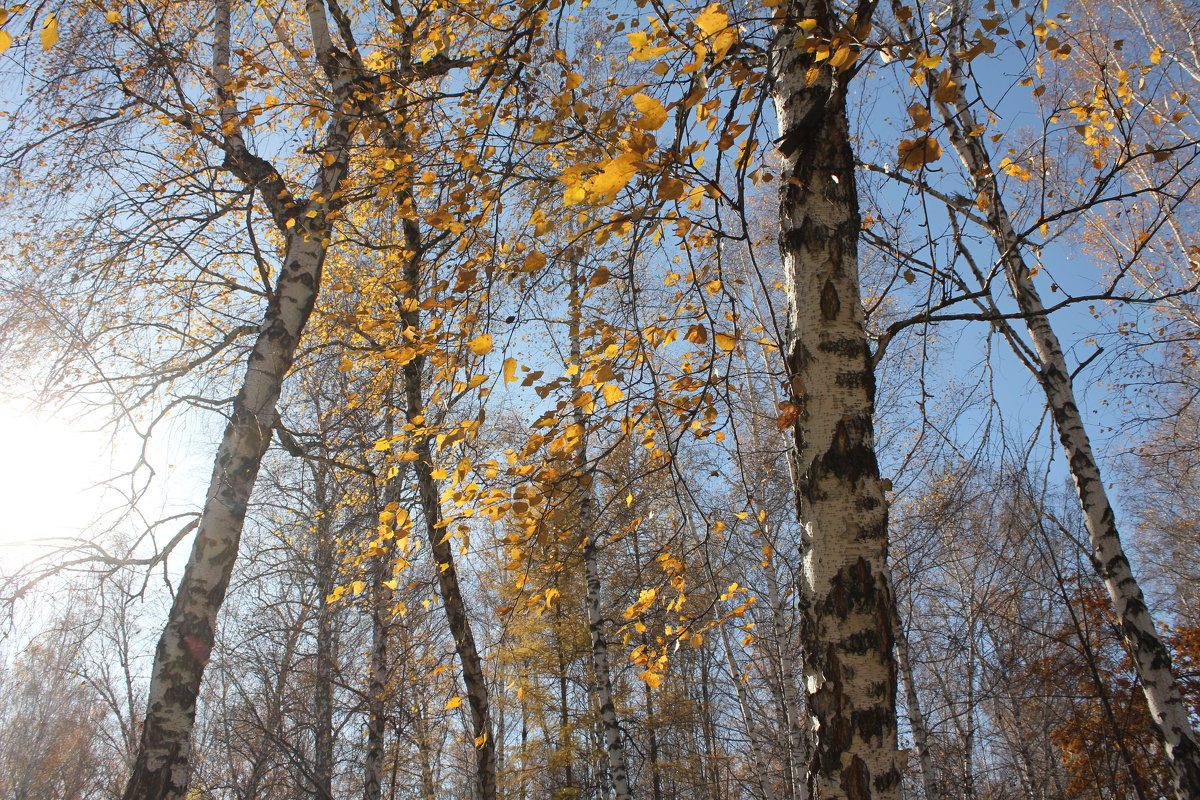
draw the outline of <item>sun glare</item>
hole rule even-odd
[[[0,462],[0,564],[10,568],[33,553],[37,540],[85,535],[100,511],[103,492],[98,486],[112,473],[112,446],[108,435],[76,426],[60,418],[27,412],[0,404],[0,440],[6,443],[7,456]]]

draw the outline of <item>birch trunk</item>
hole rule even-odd
[[[578,524],[583,543],[583,559],[586,593],[585,598],[591,647],[590,651],[592,671],[611,782],[616,800],[628,800],[632,798],[625,755],[622,730],[617,716],[613,699],[610,657],[606,635],[601,582],[598,569],[597,548],[598,533],[595,517],[591,466],[588,462],[587,434],[583,432],[574,457],[575,476],[578,495]],[[585,289],[581,284],[578,263],[572,263],[569,332],[571,362],[577,365],[581,363],[580,327],[582,312],[582,294]],[[574,423],[586,432],[587,416],[577,404],[574,411]]]
[[[382,775],[387,719],[388,647],[388,605],[384,583],[390,563],[390,554],[378,556],[374,571],[371,599],[372,634],[366,704],[367,724],[366,748],[364,755],[364,800],[380,800],[382,787]]]
[[[886,578],[887,512],[876,460],[872,419],[875,385],[858,277],[857,241],[861,225],[845,105],[845,77],[803,47],[805,33],[786,24],[780,27],[772,58],[775,71],[773,89],[780,134],[778,145],[784,161],[780,199],[780,244],[788,302],[788,329],[784,355],[792,401],[798,412],[792,426],[795,444],[791,455],[803,561],[800,589],[801,640],[805,656],[803,667],[814,746],[807,779],[809,796],[822,800],[900,797],[901,762],[897,746],[891,596]],[[785,6],[787,21],[816,20],[813,36],[829,40],[841,27],[825,3],[793,0]]]
[[[315,178],[319,192],[312,201],[296,201],[272,164],[250,152],[242,135],[236,98],[230,95],[231,13],[230,0],[216,0],[214,7],[213,83],[223,126],[224,168],[260,192],[285,242],[284,260],[220,443],[192,549],[155,654],[139,749],[124,795],[124,800],[184,800],[188,796],[190,741],[201,682],[214,644],[216,620],[225,597],[237,554],[249,500],[277,418],[276,402],[318,294],[329,231],[327,199],[339,189],[346,174],[353,126],[352,115],[345,114],[331,121],[326,131],[323,162]],[[315,48],[329,81],[332,98],[339,106],[349,102],[354,77],[335,63],[322,3],[308,2],[307,10]]]
[[[926,800],[940,800],[940,794],[937,789],[928,744],[928,732],[916,689],[910,656],[907,635],[902,625],[897,608],[893,610],[893,624],[896,640],[897,665],[905,696],[905,704],[921,776],[922,787]]]
[[[602,610],[601,587],[597,565],[594,530],[583,547],[586,588],[586,601],[591,648],[590,653],[601,726],[612,786],[616,800],[631,800],[632,796],[628,777],[622,732],[613,700],[610,658],[604,626],[605,621]],[[591,505],[586,499],[581,501],[580,515],[586,520],[584,505]],[[585,497],[590,492],[584,490]]]
[[[562,630],[565,624],[561,604],[555,604],[556,623],[554,627],[555,633],[555,649],[557,658],[559,698],[559,734],[557,747],[564,764],[563,789],[572,791],[575,787],[573,769],[574,754],[573,737],[570,726],[570,711],[568,701],[568,679]]]
[[[216,620],[225,596],[236,557],[249,500],[276,421],[276,403],[302,331],[315,302],[325,251],[319,240],[305,241],[294,235],[289,242],[287,257],[261,332],[248,359],[248,367],[219,448],[199,528],[165,628],[157,646],[139,752],[125,794],[125,800],[185,800],[189,776],[189,743],[201,681],[214,644]]]
[[[1059,341],[1024,258],[1020,239],[1004,204],[982,136],[966,135],[976,127],[973,112],[961,93],[951,102],[938,104],[952,145],[966,169],[974,191],[987,202],[984,213],[1011,291],[1025,320],[1025,326],[1038,358],[1039,371],[1035,374],[1045,393],[1076,488],[1090,541],[1092,561],[1106,588],[1120,622],[1123,639],[1134,663],[1147,704],[1172,769],[1176,794],[1182,800],[1200,798],[1200,747],[1172,667],[1170,655],[1160,638],[1142,592],[1124,552],[1115,515],[1075,397],[1072,377]],[[955,65],[955,79],[961,87],[965,84],[960,65]]]

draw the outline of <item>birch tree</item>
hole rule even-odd
[[[892,600],[887,579],[887,513],[874,447],[874,369],[864,321],[857,262],[860,219],[845,97],[859,40],[869,30],[874,4],[863,3],[844,19],[825,3],[788,3],[772,51],[774,82],[772,92],[779,124],[778,146],[785,163],[780,176],[780,245],[788,303],[788,331],[784,351],[794,444],[792,470],[805,560],[801,582],[805,682],[815,739],[808,780],[810,795],[819,798],[899,797],[900,773],[895,714],[896,671],[893,659]],[[822,45],[827,58],[816,58]]]

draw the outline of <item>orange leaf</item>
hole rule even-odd
[[[907,170],[918,170],[927,164],[937,161],[942,156],[942,149],[939,143],[931,136],[923,136],[913,140],[903,139],[898,146],[899,168]]]

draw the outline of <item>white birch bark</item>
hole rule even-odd
[[[780,199],[780,243],[788,302],[788,336],[784,351],[792,403],[800,410],[792,426],[795,443],[792,456],[803,565],[800,593],[805,684],[814,748],[808,774],[809,795],[822,800],[900,797],[901,761],[897,746],[891,595],[886,577],[887,511],[876,459],[873,428],[874,378],[860,294],[857,255],[860,221],[842,75],[803,46],[804,33],[791,25],[781,25],[773,52],[774,96],[780,135],[778,145],[784,161]],[[842,26],[825,3],[793,0],[784,6],[787,21],[816,20],[813,36],[830,39]]]
[[[296,202],[271,164],[250,152],[240,132],[236,99],[230,95],[230,0],[214,2],[214,39],[212,76],[224,126],[225,168],[261,193],[285,239],[285,258],[258,337],[248,357],[246,371],[218,450],[193,548],[155,655],[139,751],[124,794],[125,800],[185,800],[188,788],[190,739],[200,685],[214,642],[216,620],[225,596],[239,545],[249,500],[276,421],[276,407],[285,377],[318,294],[329,229],[326,201]],[[347,171],[351,123],[348,115],[332,121],[327,129],[324,151],[333,157],[319,169],[318,182],[321,198],[330,198],[339,187]],[[336,102],[346,102],[352,89],[352,80],[325,51],[319,51]],[[323,19],[319,3],[309,3],[309,16],[315,34]]]

